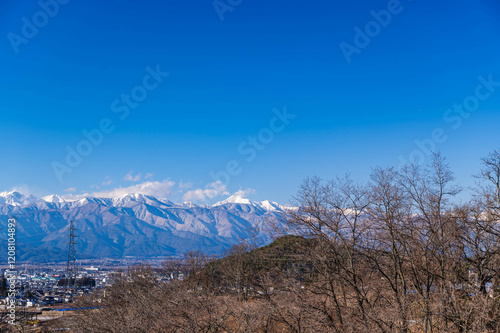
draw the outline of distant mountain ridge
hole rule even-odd
[[[130,193],[111,198],[102,198],[90,196],[85,196],[79,199],[70,200],[56,194],[45,196],[41,198],[31,195],[24,195],[17,191],[12,191],[10,192],[0,192],[0,204],[6,204],[16,206],[21,206],[30,205],[37,202],[60,203],[77,203],[82,204],[90,202],[99,202],[105,204],[117,205],[133,201],[139,201],[146,202],[147,200],[151,200],[163,203],[168,205],[182,207],[216,207],[227,204],[245,204],[271,211],[274,211],[286,209],[286,206],[279,205],[278,203],[267,200],[263,201],[252,201],[235,194],[224,200],[216,203],[213,205],[200,205],[190,202],[185,202],[181,204],[176,204],[166,199],[158,199],[152,196],[138,193]]]
[[[77,229],[77,252],[79,258],[123,257],[127,256],[148,257],[180,255],[189,250],[199,250],[211,254],[219,254],[242,239],[255,237],[264,245],[270,242],[270,224],[280,223],[280,219],[286,207],[270,201],[253,201],[234,195],[225,200],[212,205],[199,205],[189,202],[178,204],[148,195],[132,193],[112,198],[83,197],[76,200],[66,200],[60,195],[51,195],[40,198],[14,191],[0,193],[0,226],[6,229],[8,217],[16,217],[17,223],[16,237],[19,260],[55,261],[64,260],[67,254],[68,230],[69,221],[73,220]],[[6,246],[6,237],[1,237],[0,246]]]
[[[243,198],[235,194],[223,201],[221,201],[213,205],[215,207],[230,204],[242,204],[249,205],[263,209],[269,211],[281,211],[287,208],[282,206],[275,202],[272,202],[267,200],[258,202]]]
[[[32,195],[24,195],[16,191],[11,191],[13,192],[1,192],[0,195],[0,204],[6,204],[15,206],[19,206],[28,205],[40,200],[40,199]]]

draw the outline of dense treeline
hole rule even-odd
[[[500,326],[500,229],[498,224],[500,211],[500,151],[495,151],[485,158],[470,200],[462,203],[452,199],[463,190],[454,183],[454,176],[444,158],[437,153],[429,166],[408,165],[400,170],[375,168],[368,184],[360,184],[348,176],[325,182],[317,178],[306,179],[296,197],[298,209],[288,211],[277,233],[290,235],[278,239],[271,245],[257,249],[245,244],[234,247],[224,259],[214,261],[197,252],[189,253],[181,260],[167,262],[164,269],[173,279],[169,282],[157,281],[158,272],[148,267],[136,267],[117,279],[101,300],[102,308],[82,314],[72,329],[76,332],[500,332]],[[87,304],[96,302],[90,298]]]

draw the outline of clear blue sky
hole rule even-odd
[[[500,145],[500,87],[480,88],[481,97],[490,92],[458,126],[457,113],[446,113],[456,103],[473,102],[480,76],[500,83],[500,5],[494,0],[457,0],[453,1],[405,0],[395,9],[385,1],[281,1],[245,0],[235,6],[221,0],[218,13],[211,1],[117,1],[73,0],[61,5],[53,17],[43,14],[37,1],[5,0],[0,5],[1,66],[0,85],[0,135],[1,141],[0,190],[23,188],[38,195],[53,193],[76,194],[139,186],[145,182],[170,183],[172,200],[181,201],[185,193],[208,195],[205,202],[213,202],[241,189],[254,188],[252,199],[268,199],[287,203],[305,177],[316,175],[329,178],[349,172],[361,179],[366,179],[372,166],[396,166],[418,148],[414,140],[430,140],[434,129],[441,128],[448,139],[435,145],[448,158],[460,181],[466,185],[472,184],[470,175],[478,171],[480,158]],[[81,131],[97,129],[102,119],[109,119],[114,127],[71,172],[65,172],[58,180],[53,162],[65,163],[67,146],[75,148],[85,137]],[[125,105],[120,98],[142,84],[148,68],[155,69],[170,73],[122,120],[110,105],[118,99],[115,110]],[[257,154],[251,154],[248,137],[261,133],[267,140],[274,109],[284,110],[296,117],[274,134]],[[231,159],[239,163],[240,172],[231,178],[224,189],[213,184],[209,173],[224,170]],[[369,40],[346,60],[340,44],[355,47],[356,26],[363,30],[376,27]],[[371,11],[387,10],[388,6],[395,10],[389,23],[374,25]],[[24,26],[34,20],[39,26],[36,33]],[[221,3],[232,8],[220,14]]]

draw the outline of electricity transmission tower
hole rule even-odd
[[[69,236],[68,249],[67,269],[66,272],[66,288],[67,290],[72,282],[74,288],[76,288],[77,269],[76,262],[76,251],[75,247],[76,243],[75,239],[76,237],[75,232],[76,230],[74,226],[73,221],[71,221],[69,230],[70,232]]]

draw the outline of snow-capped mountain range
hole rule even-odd
[[[69,221],[73,221],[77,230],[77,253],[80,258],[122,257],[126,256],[147,257],[178,255],[190,250],[200,250],[208,254],[219,254],[237,242],[256,235],[262,245],[270,242],[270,226],[279,222],[286,207],[270,201],[252,201],[235,194],[225,200],[212,205],[199,205],[189,202],[178,204],[148,195],[133,193],[111,198],[83,197],[73,200],[68,200],[58,195],[51,195],[40,198],[15,192],[0,192],[0,227],[6,229],[8,219],[13,217],[17,220],[16,239],[19,260],[32,260],[55,261],[64,260],[67,250]],[[0,246],[6,245],[6,237],[0,237]]]
[[[40,199],[32,195],[24,195],[16,191],[11,191],[13,192],[1,192],[0,195],[0,204],[6,204],[16,206],[20,206],[29,205],[35,202],[40,200]]]

